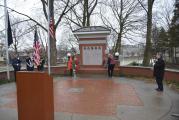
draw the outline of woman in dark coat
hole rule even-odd
[[[32,59],[28,56],[26,59],[26,67],[27,71],[33,71],[34,69],[34,65]]]
[[[112,77],[113,75],[113,73],[115,65],[115,61],[113,57],[113,55],[109,54],[107,63],[108,65],[108,77]]]
[[[165,67],[165,63],[163,59],[162,58],[161,54],[157,54],[156,56],[157,60],[154,65],[154,69],[153,74],[156,79],[156,80],[158,87],[156,90],[159,91],[163,91],[163,82]]]

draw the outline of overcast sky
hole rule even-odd
[[[43,13],[43,11],[38,11],[38,9],[42,7],[41,2],[40,0],[7,0],[7,6],[11,8],[15,9],[15,10],[28,15],[31,16],[33,17],[31,18],[34,18],[39,14]],[[158,11],[156,13],[159,11],[163,11],[162,10],[165,6],[169,7],[173,7],[174,0],[155,0],[155,2],[154,11]],[[4,19],[0,19],[0,30],[4,29]],[[63,28],[59,28],[60,32],[57,31],[57,38],[60,37],[61,37],[61,33],[63,33]],[[0,18],[2,17],[4,13],[4,10],[1,6],[0,8]],[[0,0],[0,3],[1,5],[4,4],[4,0]],[[94,22],[97,23],[99,22]],[[160,22],[159,23],[160,25]]]

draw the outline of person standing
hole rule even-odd
[[[34,70],[34,66],[33,61],[29,55],[26,59],[26,67],[27,71],[33,71]]]
[[[78,72],[79,68],[79,61],[76,55],[74,59],[75,63],[75,67],[76,73]]]
[[[40,71],[44,71],[45,59],[41,57],[41,59],[40,63],[37,67],[37,70]]]
[[[70,72],[70,76],[74,75],[73,74],[73,70],[72,66],[73,68],[72,64],[73,64],[72,56],[70,56],[68,57],[68,61],[67,65],[68,69]]]
[[[109,54],[107,63],[108,65],[108,77],[112,77],[113,75],[114,68],[115,64],[115,59],[114,61],[113,55]]]
[[[19,57],[16,56],[18,55],[14,55],[12,61],[12,65],[14,69],[14,73],[15,83],[16,81],[16,72],[21,70],[21,61]]]
[[[76,77],[76,67],[75,56],[73,54],[72,59],[72,75],[70,76]]]
[[[165,63],[163,59],[161,54],[157,53],[156,58],[157,59],[154,65],[153,77],[154,76],[155,77],[157,85],[158,85],[158,88],[155,89],[158,91],[163,91],[163,82],[165,67]]]

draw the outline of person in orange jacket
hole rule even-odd
[[[68,59],[68,64],[67,62],[68,69],[70,72],[70,76],[72,76],[73,71],[72,67],[73,59],[72,61],[72,56],[69,56]]]

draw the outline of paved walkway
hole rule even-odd
[[[154,83],[148,82],[141,80],[119,77],[114,77],[109,79],[104,76],[82,76],[73,81],[71,77],[54,77],[54,93],[55,115],[55,120],[179,120],[179,118],[174,117],[171,115],[179,113],[179,94],[171,90],[165,86],[165,89],[163,93],[154,91],[155,86],[156,87]],[[17,120],[17,115],[16,92],[16,87],[14,83],[2,85],[0,87],[0,120]]]

